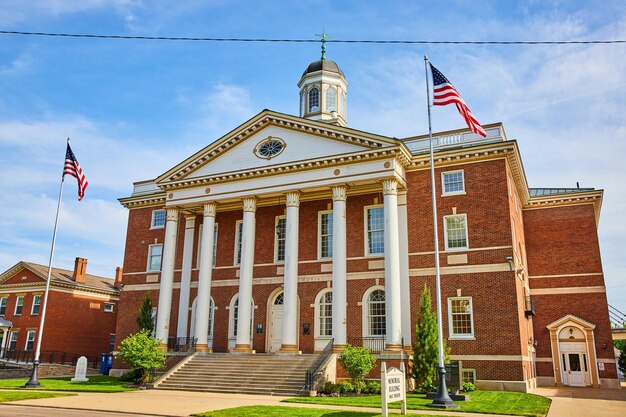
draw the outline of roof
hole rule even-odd
[[[539,197],[553,195],[566,194],[587,192],[596,190],[593,188],[529,188],[530,197]]]
[[[13,326],[12,322],[11,322],[7,320],[3,317],[0,317],[0,327],[11,327]]]
[[[51,284],[54,284],[74,287],[78,289],[88,289],[112,292],[116,292],[120,291],[114,285],[114,279],[87,274],[84,283],[77,283],[72,279],[73,271],[53,267],[51,275]],[[46,266],[34,263],[21,261],[13,267],[0,275],[0,282],[1,282],[13,275],[17,269],[26,268],[41,278],[45,281],[47,279],[48,267]]]
[[[334,61],[327,60],[323,59],[325,60],[320,60],[312,62],[307,68],[302,75],[302,77],[308,74],[323,70],[325,71],[334,72],[339,74],[345,78],[345,76],[342,71]]]

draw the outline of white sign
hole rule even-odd
[[[75,377],[71,379],[71,381],[76,382],[86,382],[90,380],[86,377],[87,365],[87,358],[84,356],[82,356],[77,360],[75,372]]]
[[[381,368],[381,384],[382,406],[382,417],[388,417],[388,405],[389,403],[401,401],[401,414],[406,415],[406,380],[405,376],[404,363],[401,362],[400,369],[394,368],[387,370],[386,363],[383,361]]]
[[[605,364],[603,362],[599,362],[598,365],[598,367],[600,371],[604,371],[605,369]]]

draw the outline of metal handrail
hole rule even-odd
[[[78,359],[82,356],[86,357],[91,368],[94,369],[99,369],[101,358],[88,356],[75,353],[52,351],[42,351],[40,353],[40,359],[41,363],[45,363],[67,365],[75,366]],[[18,364],[21,362],[26,364],[34,362],[35,350],[28,350],[6,349],[0,349],[0,357],[8,361]]]
[[[168,353],[174,353],[168,357],[161,368],[152,368],[150,371],[150,382],[155,381],[157,376],[158,370],[165,370],[169,369],[182,359],[184,356],[177,355],[177,353],[184,352],[190,352],[197,342],[197,338],[193,337],[186,338],[168,338]],[[174,339],[180,340],[184,339],[187,343],[179,345],[175,344],[172,347],[176,350],[169,350],[170,345],[170,341]]]
[[[626,314],[614,307],[609,304],[608,307],[609,316],[612,328],[617,329],[622,329],[626,328]]]
[[[312,390],[319,375],[322,371],[328,359],[332,353],[333,347],[334,339],[331,339],[317,357],[308,369],[306,373],[306,382],[303,390]]]
[[[351,345],[356,346],[361,346],[369,349],[371,353],[376,354],[380,354],[385,348],[386,340],[384,336],[379,336],[377,337],[349,337],[347,342]]]

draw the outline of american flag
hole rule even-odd
[[[67,146],[65,163],[63,173],[63,175],[68,174],[76,178],[78,183],[78,200],[80,201],[84,196],[84,192],[88,185],[88,182],[68,142]]]
[[[430,65],[433,82],[433,105],[443,106],[454,103],[467,124],[471,131],[484,137],[487,136],[485,131],[477,120],[473,115],[458,92],[444,75],[431,64]]]

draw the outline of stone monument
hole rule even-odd
[[[84,356],[82,356],[77,360],[75,372],[75,377],[70,380],[73,382],[86,382],[90,380],[86,377],[87,365],[87,358]]]

